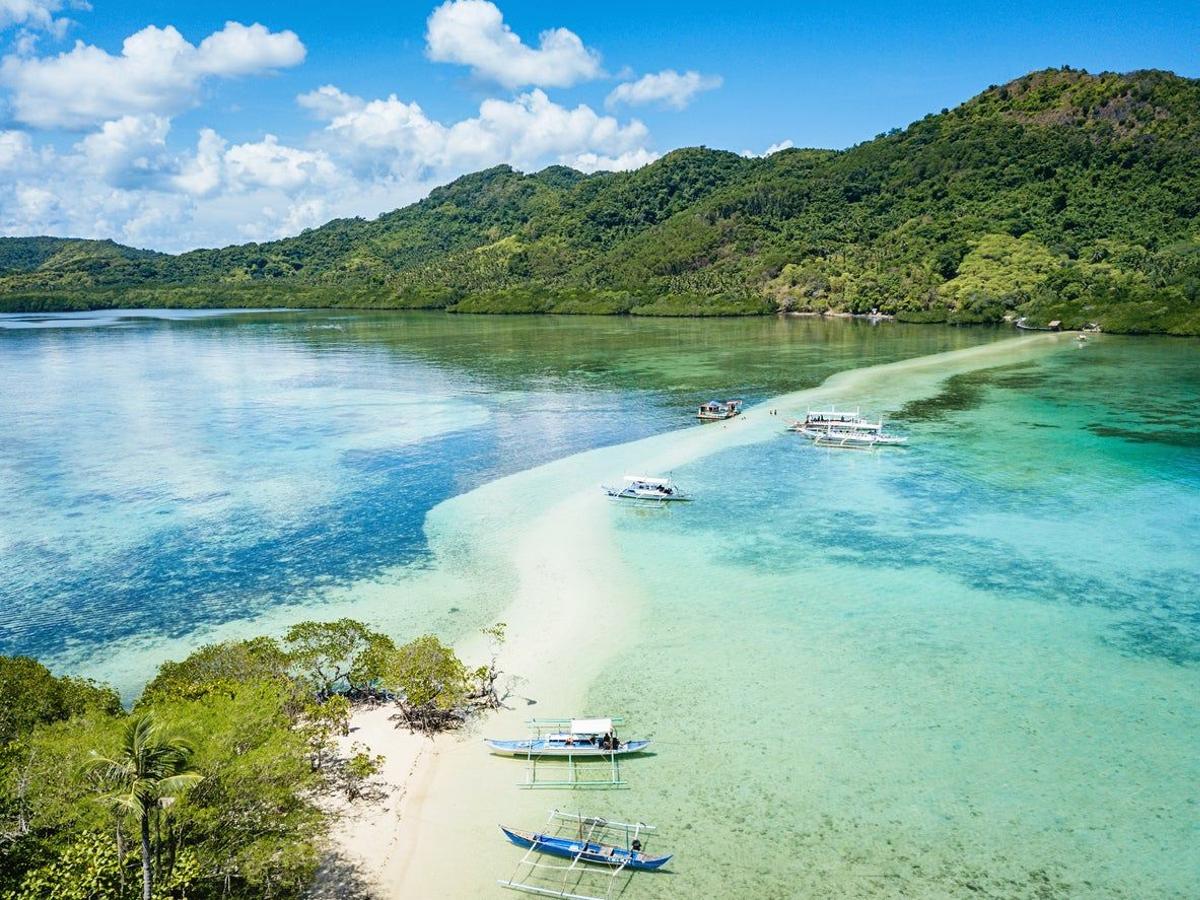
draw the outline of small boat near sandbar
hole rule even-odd
[[[595,816],[564,813],[554,809],[541,831],[531,832],[500,825],[502,832],[511,843],[526,850],[510,877],[497,882],[503,887],[531,894],[575,900],[611,900],[624,894],[636,871],[654,872],[661,869],[672,858],[671,854],[651,855],[645,851],[644,843],[657,829],[644,823],[622,823]],[[548,860],[544,857],[554,857],[567,863]]]
[[[531,720],[531,737],[519,740],[486,739],[486,743],[494,753],[517,757],[593,757],[606,759],[643,752],[650,746],[650,740],[623,741],[616,735],[615,723],[620,721],[610,718],[559,720]],[[552,725],[553,730],[547,730],[546,724]]]
[[[619,487],[601,485],[602,490],[612,499],[641,501],[659,503],[667,502],[690,501],[692,498],[681,490],[670,478],[634,475],[627,475],[623,477],[624,484]]]
[[[640,840],[636,849],[590,840],[585,841],[576,836],[562,837],[520,830],[501,825],[501,829],[507,838],[515,845],[538,852],[605,866],[626,867],[633,870],[650,871],[660,868],[670,860],[671,855],[651,856],[641,851]]]
[[[740,414],[742,410],[743,401],[739,399],[722,401],[712,400],[698,407],[697,418],[702,421],[723,421],[734,417]]]

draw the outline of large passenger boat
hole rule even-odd
[[[893,446],[906,444],[908,438],[885,433],[882,419],[872,420],[865,418],[857,407],[852,411],[831,407],[827,410],[809,410],[803,420],[795,420],[787,429],[797,432],[819,446],[853,449],[872,449],[879,446]]]

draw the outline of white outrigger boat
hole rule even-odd
[[[615,726],[624,724],[621,718],[530,719],[527,723],[531,736],[520,740],[485,740],[492,753],[526,760],[525,781],[517,783],[524,788],[606,788],[619,787],[625,784],[620,772],[620,759],[645,752],[650,744],[649,740],[623,741],[617,737]]]
[[[614,727],[622,720],[610,718],[587,719],[534,719],[528,723],[534,733],[530,738],[519,740],[503,740],[487,739],[486,742],[494,753],[518,757],[537,756],[578,757],[604,757],[628,755],[644,751],[650,744],[649,740],[620,741]]]
[[[742,410],[743,401],[739,399],[720,401],[712,400],[698,407],[697,418],[702,421],[720,421],[732,418],[740,414]]]
[[[870,449],[880,446],[891,446],[907,444],[907,437],[885,434],[882,418],[873,421],[864,417],[858,408],[852,411],[831,407],[827,410],[808,410],[804,420],[796,420],[788,427],[789,431],[797,432],[819,446],[853,449]]]
[[[871,421],[862,416],[860,409],[856,407],[853,411],[841,410],[831,406],[829,410],[809,410],[803,420],[796,420],[789,426],[789,430],[798,432],[835,429],[843,431],[852,431],[864,433],[880,433],[883,429],[882,419]]]
[[[799,433],[810,440],[817,446],[833,447],[849,449],[872,449],[879,446],[888,446],[903,445],[907,443],[906,437],[867,431],[834,428],[824,429],[806,429],[799,429]]]
[[[633,475],[627,475],[623,477],[624,485],[619,487],[601,485],[602,489],[611,499],[616,499],[655,502],[690,501],[691,497],[680,490],[671,478]]]

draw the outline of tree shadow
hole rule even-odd
[[[351,859],[335,848],[329,847],[323,855],[311,887],[305,896],[307,900],[381,900],[382,895],[371,886],[359,863]]]

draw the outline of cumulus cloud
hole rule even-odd
[[[223,160],[227,179],[235,190],[266,188],[289,192],[302,188],[316,188],[336,182],[338,178],[336,167],[325,154],[279,144],[276,136],[268,134],[262,141],[238,144],[225,151]]]
[[[431,117],[417,104],[396,98],[365,100],[327,85],[296,99],[324,124],[298,147],[269,134],[258,140],[230,144],[213,129],[201,129],[192,146],[172,149],[169,118],[152,113],[120,116],[105,122],[61,153],[20,130],[0,131],[0,233],[17,235],[37,233],[112,238],[127,243],[170,250],[276,238],[324,223],[335,216],[371,215],[415,201],[437,185],[466,172],[504,162],[529,171],[556,162],[587,171],[637,168],[654,160],[645,126],[637,120],[621,121],[582,105],[568,107],[555,103],[538,88],[509,99],[485,99],[474,116],[446,123]]]
[[[148,26],[125,39],[119,56],[80,41],[69,51],[46,57],[6,56],[0,64],[0,85],[10,90],[12,115],[17,121],[40,128],[82,129],[124,116],[171,115],[195,103],[201,82],[208,77],[229,77],[259,73],[301,63],[307,50],[293,31],[271,32],[259,23],[249,26],[229,21],[222,30],[207,36],[198,47],[187,42],[175,27]]]
[[[566,84],[600,74],[599,58],[569,31],[544,32],[536,49],[526,46],[504,23],[497,7],[482,0],[443,3],[429,19],[429,56],[460,62],[505,85],[535,85],[513,96],[483,99],[476,112],[458,120],[438,120],[412,99],[359,97],[327,84],[296,97],[298,106],[316,120],[305,136],[289,139],[271,134],[240,142],[228,141],[213,127],[185,136],[172,130],[172,116],[198,103],[205,80],[250,75],[299,64],[306,50],[295,33],[233,22],[192,45],[174,27],[147,27],[127,37],[118,54],[81,42],[57,54],[11,53],[0,61],[0,88],[7,89],[9,119],[26,127],[0,131],[0,234],[48,234],[106,238],[171,251],[285,236],[340,216],[373,215],[421,199],[435,186],[470,171],[506,162],[527,172],[555,162],[587,171],[635,169],[655,160],[646,127],[637,119],[555,102],[537,84]],[[38,136],[37,129],[79,131],[73,144],[58,135]],[[0,0],[0,10],[11,17],[20,0]],[[43,0],[40,7],[54,12],[57,0]],[[23,23],[44,21],[27,12]]]
[[[368,102],[328,86],[298,99],[306,107],[328,118],[323,145],[361,173],[385,173],[407,179],[451,174],[504,162],[526,169],[549,162],[570,164],[589,159],[594,167],[627,168],[643,164],[653,157],[642,146],[649,136],[646,127],[636,119],[624,124],[613,117],[599,114],[585,104],[570,108],[555,103],[538,88],[509,100],[487,99],[480,105],[478,115],[448,125],[430,118],[417,103],[407,103],[393,96]]]
[[[488,0],[448,0],[430,14],[426,32],[427,55],[433,61],[467,65],[479,77],[494,81],[508,88],[527,86],[564,87],[599,77],[602,73],[600,55],[586,46],[576,34],[564,28],[545,30],[539,36],[539,45],[536,50],[525,44],[504,21],[500,9]]]
[[[647,74],[637,80],[620,84],[606,98],[606,106],[611,108],[621,104],[636,105],[658,104],[673,109],[682,110],[701,92],[716,89],[722,85],[723,79],[719,76],[704,75],[690,70],[681,74],[670,68],[654,74]]]
[[[170,164],[167,154],[166,139],[170,126],[169,120],[161,116],[148,115],[144,116],[126,116],[106,123],[97,131],[85,137],[75,145],[82,164],[90,173],[102,177],[110,185],[129,188],[153,183]]]
[[[64,4],[59,0],[0,0],[0,30],[15,26],[46,31],[58,36],[62,35],[70,24],[70,19],[54,15],[63,9]],[[82,4],[82,8],[89,8],[86,4]]]
[[[299,105],[309,110],[315,118],[329,120],[341,115],[353,112],[359,109],[364,105],[364,101],[360,98],[349,95],[332,85],[325,85],[313,91],[300,95],[296,98]]]

